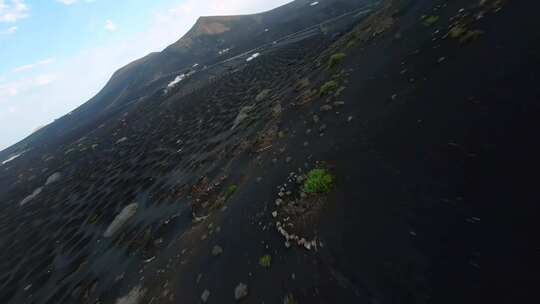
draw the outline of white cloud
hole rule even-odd
[[[79,2],[79,0],[56,0],[56,1],[65,5],[71,5]],[[86,0],[83,2],[91,3],[95,1],[96,0]]]
[[[20,78],[16,80],[9,81],[0,83],[0,102],[8,102],[13,97],[18,96],[23,93],[33,90],[38,87],[48,85],[52,83],[57,80],[59,76],[54,73],[45,73],[35,76],[31,76]]]
[[[27,65],[20,66],[13,69],[13,72],[21,72],[33,69],[36,66],[33,64],[25,64]]]
[[[37,65],[46,65],[54,63],[57,60],[54,58],[48,58],[41,60],[37,62]]]
[[[42,66],[48,65],[55,62],[55,59],[53,58],[46,58],[48,59],[44,59],[37,62],[36,63],[28,64],[14,68],[13,71],[14,72],[16,73],[31,70],[37,67]]]
[[[58,77],[56,74],[43,74],[35,77],[35,85],[40,86],[48,85],[49,84],[55,81]]]
[[[16,26],[12,26],[10,27],[5,30],[0,31],[0,35],[7,35],[14,34],[18,29],[18,27]]]
[[[56,1],[65,5],[69,5],[73,4],[77,2],[77,0],[56,0]]]
[[[25,2],[25,0],[11,0],[8,4],[8,2],[4,0],[0,0],[0,22],[8,23],[12,23],[16,22],[21,19],[28,17],[28,13],[29,9],[28,5]]]
[[[107,20],[104,27],[105,29],[106,30],[112,32],[116,31],[117,27],[114,23],[113,21],[109,20]]]

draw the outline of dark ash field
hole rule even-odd
[[[540,116],[538,74],[540,63],[540,3],[529,1],[328,0],[319,2],[299,1],[260,15],[201,18],[189,34],[163,52],[150,55],[119,70],[99,94],[80,108],[0,153],[0,303],[318,303],[535,303],[540,262],[538,185]],[[305,184],[310,171],[319,167],[332,176],[330,191],[306,194]]]

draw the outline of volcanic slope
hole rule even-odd
[[[538,4],[521,1],[468,1],[388,0],[343,15],[211,65],[168,87],[176,75],[165,79],[148,95],[104,117],[97,127],[85,129],[80,137],[56,147],[12,151],[0,168],[0,303],[235,303],[238,299],[248,303],[500,303],[533,300],[539,264],[534,243],[540,232],[534,175],[539,168],[535,131],[539,129],[536,74],[540,58],[538,36],[527,29],[539,28]],[[313,168],[333,177],[316,182]]]

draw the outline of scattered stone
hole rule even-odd
[[[320,133],[321,132],[323,131],[326,130],[327,126],[328,125],[324,124],[320,126],[322,127],[319,128]]]
[[[261,91],[256,97],[255,99],[257,103],[258,102],[259,102],[263,100],[269,95],[270,91],[269,89],[265,89]]]
[[[292,157],[286,157],[285,161],[288,163],[292,160]]]
[[[237,300],[240,300],[244,298],[248,295],[248,290],[247,285],[243,283],[239,283],[236,287],[234,292],[236,301]]]
[[[320,107],[320,110],[323,111],[330,111],[334,108],[330,105],[324,105]]]
[[[118,144],[128,140],[128,138],[126,137],[122,137],[121,139],[117,140],[116,144]]]
[[[212,255],[214,256],[218,256],[222,254],[223,253],[223,249],[219,245],[215,245],[212,249]]]
[[[206,303],[210,295],[210,291],[207,289],[205,289],[202,294],[201,297],[201,301],[204,303]]]
[[[313,120],[316,124],[317,123],[320,121],[320,118],[316,115],[313,116]]]
[[[48,179],[46,181],[45,186],[49,185],[50,184],[54,183],[60,180],[62,176],[63,175],[59,172],[57,172],[48,177]]]
[[[44,187],[40,187],[36,189],[35,189],[32,194],[31,194],[26,197],[20,202],[20,206],[23,206],[32,200],[36,197],[42,192],[43,188]]]
[[[441,57],[438,59],[438,63],[441,63],[447,59],[445,57]]]
[[[341,101],[335,101],[333,104],[333,106],[337,107],[344,106],[345,104],[345,102]]]
[[[278,198],[279,199],[276,199],[275,203],[278,207],[279,206],[283,203],[283,200]]]
[[[203,276],[202,274],[198,274],[197,278],[196,279],[196,283],[199,284]]]
[[[308,142],[304,142],[303,145],[305,147],[309,146],[309,143]]]
[[[133,203],[123,208],[121,212],[117,215],[113,221],[106,230],[103,235],[103,236],[107,238],[112,236],[113,235],[119,230],[120,230],[125,223],[136,213],[138,207],[138,203]]]
[[[277,216],[277,211],[273,211],[272,214],[272,215],[275,219]]]
[[[117,298],[116,304],[140,304],[143,297],[146,292],[146,289],[142,289],[141,286],[136,286],[126,295],[118,299]]]
[[[237,126],[249,116],[248,113],[255,107],[251,106],[244,106],[246,107],[242,107],[234,122],[232,128],[231,126],[231,130],[235,129]]]
[[[349,122],[351,122],[353,119],[352,115],[351,117],[350,115],[347,120]]]

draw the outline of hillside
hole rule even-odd
[[[536,302],[536,275],[540,269],[536,244],[540,227],[535,175],[540,167],[536,132],[540,126],[536,75],[540,60],[540,40],[532,29],[538,28],[540,3],[523,1],[411,0],[355,1],[296,1],[272,11],[249,16],[204,17],[183,37],[162,52],[151,54],[119,70],[98,95],[80,108],[0,154],[0,303],[491,303]]]

